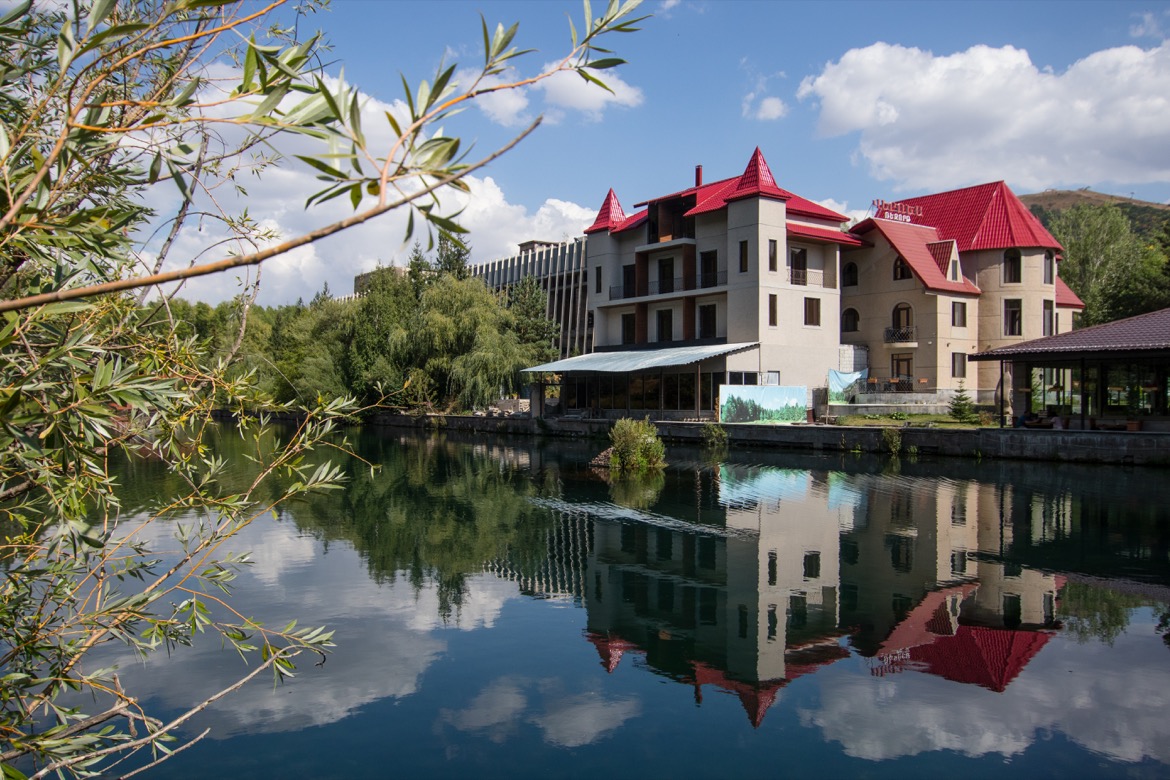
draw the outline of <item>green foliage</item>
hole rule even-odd
[[[959,423],[968,424],[978,422],[979,416],[975,407],[965,387],[965,383],[960,381],[958,389],[952,397],[948,409],[949,415]]]
[[[1060,277],[1082,298],[1086,306],[1081,318],[1082,325],[1093,325],[1156,310],[1170,305],[1170,289],[1166,285],[1167,255],[1157,242],[1143,240],[1133,233],[1128,219],[1116,205],[1079,205],[1055,215],[1049,228],[1066,250],[1059,271]]]
[[[665,467],[665,448],[656,428],[647,418],[641,421],[628,418],[618,419],[610,432],[610,439],[612,447],[610,462],[611,469],[618,473],[641,473],[658,470]]]
[[[902,432],[899,428],[886,427],[882,429],[882,437],[884,445],[893,457],[897,458],[900,454],[902,446]]]
[[[1118,636],[1124,632],[1129,623],[1131,611],[1148,603],[1140,597],[1085,583],[1070,580],[1061,592],[1057,615],[1064,622],[1064,631],[1083,644],[1095,640],[1111,646]]]
[[[702,440],[705,447],[712,449],[722,449],[728,447],[728,435],[725,429],[720,424],[712,422],[703,423],[702,432]]]
[[[361,94],[342,82],[330,88],[317,70],[326,51],[317,37],[294,39],[297,26],[265,25],[267,9],[198,0],[80,0],[70,4],[26,3],[0,12],[0,308],[0,522],[6,578],[0,584],[0,764],[6,777],[31,764],[40,776],[106,774],[126,755],[145,749],[158,762],[176,748],[162,746],[200,707],[266,671],[279,680],[293,674],[298,653],[318,654],[332,645],[331,633],[319,627],[264,627],[232,609],[231,582],[250,559],[232,541],[255,518],[294,498],[336,487],[347,475],[331,462],[313,457],[321,446],[340,447],[335,427],[358,409],[342,395],[352,379],[376,402],[384,389],[405,386],[473,405],[505,384],[523,357],[504,311],[482,286],[447,273],[417,296],[411,288],[370,303],[376,322],[367,332],[324,290],[308,305],[251,313],[256,287],[248,282],[238,300],[217,308],[160,298],[155,285],[252,265],[399,208],[409,211],[408,237],[418,224],[449,237],[464,231],[440,206],[442,195],[468,189],[461,179],[508,146],[471,165],[464,159],[460,141],[437,132],[438,125],[479,95],[516,87],[502,78],[516,57],[515,28],[484,29],[485,55],[478,72],[456,85],[457,65],[444,63],[434,78],[406,91],[405,112],[385,114],[391,140],[384,149],[373,149],[362,126]],[[238,682],[224,691],[208,691],[167,724],[145,711],[147,704],[93,659],[94,648],[118,642],[144,657],[189,646],[200,633],[211,635],[249,662]],[[261,174],[278,160],[269,150],[274,135],[299,135],[308,154],[297,157],[325,182],[309,205],[344,196],[358,213],[291,238],[278,237],[246,214],[224,213],[210,194],[223,185],[242,193],[243,172]],[[597,72],[620,63],[599,46],[602,35],[632,31],[634,3],[613,3],[573,34],[569,53],[526,83],[570,71],[597,83]],[[129,521],[122,513],[110,463],[121,457],[150,458],[166,469],[155,504]],[[209,450],[213,412],[224,408],[241,414],[233,433],[244,443],[253,478],[241,482],[235,467]],[[226,235],[220,261],[170,257],[177,236],[193,214]],[[148,203],[163,184],[176,190],[180,203],[173,215],[154,214]],[[293,431],[273,431],[267,412],[289,413],[302,421]],[[422,340],[426,364],[388,359]],[[159,226],[167,236],[146,245]]]

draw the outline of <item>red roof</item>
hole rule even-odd
[[[1008,345],[970,356],[974,360],[988,360],[1024,356],[1043,357],[1060,354],[1076,356],[1086,353],[1144,352],[1163,353],[1170,351],[1170,308],[1128,318],[1016,344]]]
[[[1085,305],[1076,293],[1058,276],[1055,282],[1055,290],[1056,294],[1055,301],[1056,306],[1069,308],[1084,309]]]
[[[915,275],[929,290],[976,295],[980,294],[980,289],[964,276],[958,281],[951,281],[936,256],[939,250],[936,246],[947,244],[940,241],[938,232],[935,228],[898,221],[870,218],[855,226],[851,231],[856,234],[865,234],[876,229],[909,265]],[[948,262],[950,256],[948,251],[946,255]]]
[[[604,635],[590,631],[586,633],[586,637],[596,648],[600,657],[602,667],[611,673],[617,668],[623,655],[627,650],[640,651],[638,646],[619,637],[609,634]]]
[[[890,210],[879,210],[879,216],[890,211],[908,216],[914,224],[934,226],[938,231],[940,238],[956,240],[960,252],[979,250],[1038,247],[1060,251],[1062,247],[1003,181],[999,181],[951,191],[906,199],[892,205]]]
[[[1053,635],[1049,632],[996,629],[963,625],[951,636],[940,637],[935,642],[913,648],[910,652],[911,661],[925,666],[925,671],[956,682],[978,685],[996,692],[1003,692]]]
[[[777,186],[774,177],[758,146],[753,153],[743,173],[739,176],[689,188],[635,204],[638,207],[658,202],[694,196],[696,204],[684,214],[688,217],[720,210],[726,207],[729,201],[751,197],[766,197],[785,201],[787,213],[806,216],[841,223],[847,221],[847,217],[792,193]]]
[[[789,223],[786,227],[786,232],[789,237],[794,237],[854,246],[868,246],[867,242],[849,233],[842,231]]]
[[[627,219],[612,187],[606,197],[593,224],[583,232],[588,234],[605,230],[612,230],[620,226]]]

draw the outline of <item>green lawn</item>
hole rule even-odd
[[[984,413],[982,422],[971,424],[957,422],[947,414],[917,414],[896,413],[892,414],[873,414],[837,415],[837,425],[856,426],[883,427],[897,426],[926,427],[969,429],[979,427],[996,427],[998,423],[994,416]]]

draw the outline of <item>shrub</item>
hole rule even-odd
[[[642,472],[665,468],[665,449],[656,428],[647,418],[641,421],[625,418],[617,420],[610,434],[612,449],[610,464],[612,470],[619,472]]]
[[[728,444],[728,436],[726,430],[719,423],[708,422],[703,425],[702,432],[702,440],[705,447],[712,449],[719,449],[726,448]]]
[[[882,429],[882,437],[885,444],[890,453],[895,457],[899,456],[902,445],[902,434],[901,430],[897,428],[888,427]]]

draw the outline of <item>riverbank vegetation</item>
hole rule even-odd
[[[449,62],[398,101],[375,136],[362,122],[365,96],[324,70],[336,57],[318,36],[298,34],[319,2],[251,4],[206,0],[79,0],[73,3],[5,4],[0,17],[0,377],[0,558],[6,574],[0,587],[0,763],[4,778],[127,774],[164,760],[207,733],[176,740],[195,713],[261,674],[290,676],[301,653],[316,661],[333,641],[325,628],[263,625],[233,608],[231,584],[250,556],[232,545],[240,531],[291,498],[336,487],[347,476],[330,462],[308,456],[337,445],[335,424],[368,404],[417,397],[421,402],[473,404],[507,384],[509,371],[528,359],[519,336],[497,338],[519,315],[455,272],[385,280],[354,309],[323,294],[306,306],[260,311],[251,280],[236,301],[220,309],[180,303],[164,285],[259,264],[398,209],[410,212],[409,233],[458,237],[463,232],[440,198],[537,128],[538,121],[477,161],[469,161],[460,140],[438,128],[477,97],[572,72],[594,83],[620,61],[599,46],[601,36],[632,30],[634,2],[612,3],[597,17],[587,9],[563,56],[521,78],[515,26],[483,27],[483,60],[466,71]],[[126,647],[139,657],[180,652],[203,633],[246,659],[240,679],[223,690],[205,690],[163,720],[98,657],[106,646]],[[278,163],[308,165],[323,182],[308,206],[341,196],[354,212],[295,236],[276,236],[246,214],[221,210],[215,192],[263,175]],[[291,431],[275,431],[264,416],[242,416],[233,434],[245,442],[255,476],[246,482],[207,444],[213,412],[220,409],[296,411],[303,421]],[[110,463],[125,454],[163,464],[169,477],[149,507],[124,513]],[[178,256],[178,234],[197,225],[223,236],[208,249],[221,257]],[[360,346],[382,338],[397,339],[402,352],[380,361]],[[430,351],[418,375],[402,368],[416,343]],[[276,156],[280,138],[297,140],[297,163]]]

